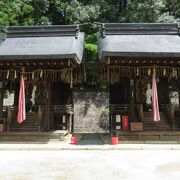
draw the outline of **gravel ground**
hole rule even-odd
[[[27,180],[25,179],[32,180],[50,180],[111,180],[150,180],[154,179],[159,180],[170,180],[168,179],[179,180],[180,178],[180,151],[155,150],[139,151],[115,151],[87,151],[82,151],[0,151],[0,180]]]

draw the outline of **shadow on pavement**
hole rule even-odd
[[[77,145],[103,145],[103,144],[100,134],[92,134],[86,133],[88,134],[82,134],[82,136],[80,140]]]

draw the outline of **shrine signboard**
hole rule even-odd
[[[74,95],[74,132],[83,133],[108,133],[109,131],[109,95],[108,93],[100,92],[75,92]]]

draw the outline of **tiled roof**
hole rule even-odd
[[[102,24],[98,40],[99,44],[100,54],[100,59],[109,56],[121,56],[121,57],[125,56],[130,57],[180,57],[180,44],[179,29],[177,24],[137,24],[131,23],[124,24],[126,23],[113,24]]]
[[[72,58],[78,63],[82,61],[83,51],[84,33],[79,32],[79,27],[74,25],[66,25],[68,26],[62,25],[63,26],[58,26],[31,26],[19,27],[15,26],[13,27],[9,27],[6,29],[7,33],[6,38],[0,44],[0,60],[9,59],[13,60],[20,59],[24,60],[29,59],[39,59],[43,60],[48,59],[53,59]]]

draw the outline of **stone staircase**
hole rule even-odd
[[[52,131],[48,132],[8,132],[0,133],[0,143],[19,143],[47,143],[51,141],[51,142],[58,141],[64,141],[65,137],[65,136],[67,133],[67,131]]]
[[[26,115],[26,119],[23,123],[19,124],[18,124],[16,120],[13,121],[11,125],[10,130],[12,132],[37,132],[38,130],[38,121],[37,123],[38,118],[37,115],[38,117],[37,113],[33,112],[28,112]],[[45,126],[45,122],[43,118],[43,122],[41,122],[41,128],[42,126],[41,131],[42,131]]]
[[[99,133],[82,133],[77,135],[82,137],[80,138],[79,139],[78,145],[102,145],[103,143],[101,136]]]
[[[100,136],[103,144],[111,144],[111,134],[109,133],[100,133]]]
[[[158,122],[153,122],[152,119],[152,112],[144,112],[143,125],[144,132],[145,131],[154,131],[158,130],[162,131],[160,130],[165,131],[172,130],[171,126],[169,122],[168,117],[166,113],[160,112],[160,121]]]

